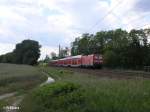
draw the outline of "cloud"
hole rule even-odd
[[[46,55],[49,55],[50,57],[50,53],[53,52],[54,52],[58,54],[58,47],[57,47],[44,46],[39,50],[41,50],[41,54],[40,59],[44,59]],[[3,54],[9,53],[7,52],[12,52],[15,48],[15,44],[1,43],[0,44],[0,49],[1,47],[0,52],[1,56]]]
[[[145,26],[150,22],[149,9],[149,0],[0,0],[0,43],[3,43],[3,46],[8,46],[9,43],[14,45],[19,42],[25,39],[33,39],[38,41],[43,46],[42,51],[42,58],[47,53],[48,55],[51,51],[55,51],[58,45],[60,44],[63,46],[69,46],[74,39],[74,38],[79,36],[83,33],[87,32],[92,33],[102,30],[107,30],[111,29],[120,28],[120,27],[124,29],[131,30],[129,29]],[[6,51],[10,51],[8,48]]]
[[[51,51],[52,52],[56,52],[54,53],[58,54],[58,47],[54,47],[44,46],[41,48],[41,55],[40,59],[45,59],[46,54],[47,55],[50,56]]]
[[[136,4],[135,5],[135,9],[139,11],[146,12],[150,12],[150,0],[137,0]]]

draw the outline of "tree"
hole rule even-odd
[[[80,38],[76,38],[74,42],[72,42],[72,47],[71,51],[72,55],[77,55],[84,54],[82,55],[95,54],[102,54],[105,59],[105,65],[111,67],[125,68],[142,69],[142,67],[146,65],[150,65],[150,44],[148,40],[148,37],[150,37],[150,29],[146,29],[136,30],[134,29],[132,30],[128,33],[127,31],[120,29],[115,29],[117,30],[101,31],[96,33],[95,35],[91,34],[83,34]]]
[[[142,69],[143,66],[146,65],[148,61],[147,62],[149,51],[149,47],[147,37],[148,37],[147,32],[144,31],[146,30],[138,30],[132,29],[134,30],[131,30],[129,34],[130,44],[128,50],[128,55],[129,65],[130,65],[135,68],[138,69]]]
[[[22,43],[17,44],[15,50],[13,51],[15,58],[15,63],[20,64],[24,64],[33,65],[37,64],[37,61],[40,55],[40,47],[41,47],[37,41],[31,40],[25,40],[21,42]]]
[[[0,58],[0,63],[5,63],[6,62],[5,55],[1,55]]]
[[[61,48],[59,54],[59,58],[63,58],[70,55],[69,54],[68,51],[69,53],[69,48],[67,47],[63,48]]]
[[[51,52],[51,59],[53,60],[57,59],[57,56],[55,52]]]
[[[5,63],[14,63],[14,53],[12,52],[5,54],[4,59],[5,57]]]
[[[50,60],[50,58],[47,54],[45,58],[43,61],[44,63],[48,63]]]
[[[108,67],[115,68],[117,65],[118,60],[118,56],[115,52],[111,51],[106,51],[103,57],[104,57],[104,64]]]
[[[0,58],[0,62],[3,63],[14,63],[14,53],[11,52],[4,55],[1,55]]]
[[[71,55],[74,56],[79,54],[78,46],[80,38],[78,37],[74,39],[76,40],[75,41],[71,43]]]
[[[90,48],[89,50],[90,46],[90,42],[91,36],[90,34],[83,34],[81,39],[79,40],[78,47],[79,54],[83,54],[86,55],[90,54]]]
[[[104,47],[106,40],[107,37],[106,36],[107,33],[104,31],[100,31],[102,32],[98,32],[96,33],[94,41],[95,41],[95,44],[93,44],[93,47],[95,45],[96,52],[96,53],[101,54],[105,53],[104,52]]]

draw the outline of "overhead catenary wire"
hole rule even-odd
[[[99,20],[93,25],[91,25],[93,26],[86,31],[88,32],[92,30],[100,23],[105,20],[105,18],[113,12],[123,1],[121,0],[119,1],[118,2],[113,8],[112,8]]]
[[[126,26],[131,25],[135,22],[137,22],[142,19],[145,19],[146,16],[147,18],[150,14],[149,12],[149,14],[143,15],[137,18],[131,20],[124,24],[123,22],[122,24]],[[136,27],[138,29],[142,28],[141,29],[143,28],[141,27],[148,26],[150,29],[150,22],[148,23],[147,23],[144,25]],[[115,16],[115,18],[119,20],[121,22],[122,22],[122,19],[114,13],[111,14],[114,16]]]
[[[148,14],[137,17],[139,17],[131,20],[131,21],[128,22],[125,24],[127,26],[127,25],[130,25],[133,24],[134,22],[138,22],[139,20],[142,20],[145,19],[145,17],[149,16],[150,15],[150,13]],[[141,26],[137,28],[143,27],[143,26]],[[146,25],[149,25],[147,22]],[[141,22],[140,23],[141,23]],[[145,25],[144,26],[145,26]]]
[[[122,0],[118,0],[118,3],[105,14],[100,20],[96,21],[96,23],[91,26],[86,32],[89,32],[94,31],[92,30],[102,22],[106,19],[105,18],[111,14],[117,18],[115,19],[118,19],[121,23],[122,21],[122,19],[114,13],[112,12],[124,1]],[[126,25],[124,26],[130,25],[134,22],[140,20],[140,19],[145,17],[149,15],[150,14],[145,14],[147,15],[143,15],[137,18],[133,19],[132,19],[126,23],[122,23],[122,25]],[[146,26],[145,24],[144,26]],[[125,15],[125,14],[124,13],[124,15]]]

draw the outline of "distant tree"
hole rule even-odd
[[[41,47],[37,41],[31,40],[25,40],[21,42],[22,43],[17,44],[15,50],[13,51],[15,58],[15,63],[20,64],[24,64],[33,65],[37,64],[37,61],[40,55],[40,47]]]
[[[0,63],[5,63],[5,57],[6,56],[2,55],[0,57]]]
[[[66,48],[61,48],[59,54],[59,58],[63,58],[69,55],[68,53],[69,49],[68,47],[64,47]]]
[[[95,43],[95,44],[92,45],[95,47],[95,53],[102,54],[104,53],[104,49],[106,40],[107,36],[106,38],[107,34],[106,36],[107,33],[104,31],[100,31],[102,32],[97,32],[94,39]]]
[[[71,43],[71,55],[74,56],[79,54],[78,46],[80,38],[78,37],[74,39],[76,40],[75,41]]]
[[[115,68],[117,66],[117,62],[119,59],[118,60],[118,55],[114,52],[110,50],[111,51],[106,51],[103,57],[104,57],[104,64],[108,67]]]
[[[138,30],[134,29],[132,30],[128,33],[127,31],[120,29],[115,29],[117,30],[101,31],[96,33],[95,35],[91,34],[83,34],[80,38],[76,38],[74,42],[72,42],[71,47],[72,47],[71,52],[72,55],[77,55],[84,54],[82,55],[95,54],[102,54],[104,58],[104,61],[106,66],[116,68],[114,67],[121,68],[125,68],[142,69],[142,67],[146,65],[150,65],[150,42],[148,41],[150,37],[150,29],[144,29]]]
[[[89,52],[90,48],[89,50],[90,45],[89,47],[90,43],[91,36],[87,33],[88,34],[83,34],[81,40],[80,38],[78,46],[79,54],[83,54],[86,55],[90,54],[90,50]]]
[[[144,53],[145,58],[144,63],[145,61],[144,65],[150,65],[150,42],[149,44],[150,40],[150,29],[144,29],[145,36],[144,37],[144,44],[145,42],[144,47],[144,51],[145,55]]]
[[[44,63],[48,63],[50,60],[50,58],[47,54],[44,60],[43,59]]]
[[[146,65],[148,57],[149,49],[148,42],[146,34],[147,33],[143,30],[136,30],[134,29],[130,31],[129,35],[130,43],[128,49],[128,61],[129,61],[128,65],[137,69],[142,68],[142,66]]]
[[[55,52],[51,52],[51,59],[54,60],[58,58]]]
[[[12,52],[5,54],[4,59],[5,57],[5,63],[14,63],[14,53]]]
[[[1,55],[0,58],[0,63],[14,63],[14,53],[11,52],[4,55]]]

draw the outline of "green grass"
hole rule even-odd
[[[128,80],[126,79],[119,79],[121,80],[116,79],[100,78],[100,77],[84,74],[78,73],[71,71],[64,70],[59,68],[55,68],[43,67],[44,68],[39,68],[41,69],[45,72],[46,72],[52,77],[56,79],[56,82],[52,84],[41,87],[36,89],[23,100],[22,104],[22,108],[21,112],[150,112],[150,80],[148,79],[137,78]],[[71,85],[77,89],[71,89],[74,91],[70,91],[70,87],[67,85]],[[70,92],[65,92],[68,91]]]
[[[26,90],[31,89],[37,85],[41,83],[45,80],[46,80],[46,76],[42,75],[43,74],[39,71],[40,70],[36,68],[31,66],[24,65],[8,64],[0,64],[0,94],[8,93],[11,92],[22,91]]]
[[[3,112],[3,106],[4,108],[7,104],[8,103],[4,101],[0,101],[0,112]]]

